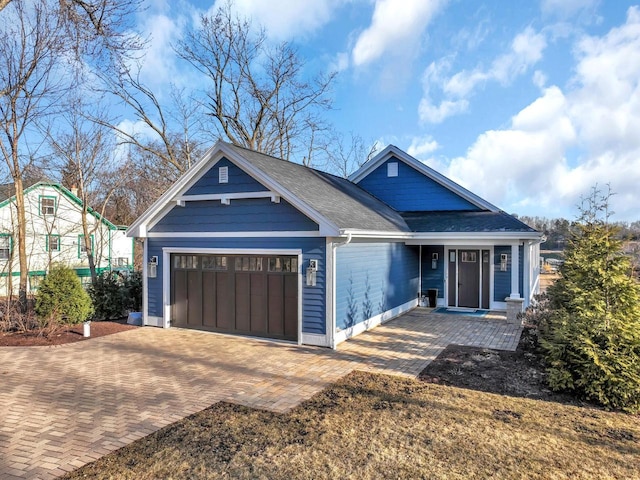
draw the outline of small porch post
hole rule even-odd
[[[519,278],[520,274],[519,269],[519,244],[515,244],[511,246],[511,291],[510,298],[521,298],[519,290]]]
[[[520,295],[519,288],[519,243],[511,245],[511,295],[505,299],[507,306],[507,322],[513,324],[518,323],[518,314],[522,312],[524,300]]]

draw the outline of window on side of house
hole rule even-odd
[[[45,216],[51,215],[55,215],[56,211],[56,197],[48,196],[40,196],[40,215]]]
[[[78,258],[81,258],[87,254],[87,250],[85,242],[85,237],[83,234],[79,234],[81,235],[78,235]],[[91,235],[91,251],[93,252],[95,251],[94,246],[94,235]]]
[[[0,260],[8,260],[11,255],[12,239],[11,235],[7,234],[0,234]]]
[[[60,251],[60,235],[54,234],[50,234],[48,235],[47,236],[46,243],[47,251]]]

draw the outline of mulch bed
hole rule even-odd
[[[582,405],[586,404],[569,395],[551,391],[547,385],[547,376],[544,363],[538,351],[538,344],[534,328],[525,328],[515,352],[457,345],[450,345],[430,364],[420,373],[419,379],[425,382],[470,389],[490,393],[541,400],[554,401],[567,404]]]
[[[47,337],[36,331],[17,333],[0,333],[0,347],[13,346],[25,347],[34,346],[52,346],[88,340],[99,337],[137,328],[139,327],[126,324],[126,319],[111,321],[92,321],[90,329],[91,336],[87,338],[83,337],[83,325],[81,324],[72,326],[53,335]]]

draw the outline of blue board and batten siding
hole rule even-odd
[[[460,211],[479,210],[479,208],[445,187],[434,181],[403,162],[392,157],[370,173],[358,183],[359,186],[391,207],[398,211],[404,212],[417,211]],[[388,164],[394,162],[398,164],[398,175],[394,177],[387,177]]]
[[[305,265],[309,264],[310,259],[317,259],[319,263],[315,287],[306,286],[302,277],[302,333],[326,334],[326,314],[325,301],[326,243],[324,238],[316,237],[308,238],[151,238],[147,239],[148,256],[158,256],[157,277],[148,279],[148,315],[163,317],[163,284],[162,277],[170,274],[170,265],[163,265],[163,247],[181,250],[208,248],[225,250],[240,249],[272,250],[277,249],[302,249],[302,272]]]
[[[419,251],[417,246],[407,246],[401,243],[353,243],[337,248],[336,256],[336,325],[339,330],[347,329],[370,318],[397,307],[417,298],[419,279]]]

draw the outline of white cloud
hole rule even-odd
[[[331,20],[336,9],[347,0],[314,0],[310,2],[305,2],[297,0],[273,0],[269,1],[259,0],[234,0],[233,7],[238,13],[252,19],[255,25],[259,25],[265,27],[270,38],[278,40],[285,40],[311,33],[322,27]],[[225,4],[227,0],[217,0],[214,5],[212,11]]]
[[[509,51],[499,56],[493,60],[488,68],[477,67],[472,70],[463,70],[451,76],[446,76],[452,65],[451,59],[447,58],[432,63],[425,71],[423,78],[424,95],[419,104],[419,115],[422,122],[438,123],[451,116],[466,111],[469,103],[468,99],[474,92],[478,85],[491,81],[495,81],[503,85],[508,85],[517,77],[525,73],[532,66],[539,62],[547,44],[544,34],[534,31],[531,27],[527,27],[513,39]],[[434,102],[431,92],[435,89],[442,92],[442,99],[438,105]]]
[[[437,141],[433,139],[433,137],[429,135],[422,137],[414,137],[407,151],[408,154],[416,158],[422,158],[429,155],[438,149],[439,145]]]
[[[566,214],[593,185],[610,183],[615,195],[611,201],[619,219],[637,219],[640,200],[640,75],[640,9],[633,7],[628,10],[626,23],[601,37],[585,37],[578,42],[575,49],[577,63],[574,76],[564,92],[557,85],[544,89],[541,96],[513,117],[507,129],[488,131],[480,135],[464,156],[451,160],[447,173],[454,179],[498,205],[516,210],[533,206],[532,211],[549,216]]]
[[[372,62],[389,53],[396,53],[416,52],[423,32],[433,19],[445,6],[446,0],[403,0],[401,7],[396,0],[376,0],[371,25],[360,34],[352,51],[353,64],[358,67]]]
[[[562,18],[567,18],[577,13],[582,10],[590,9],[596,6],[599,0],[542,0],[541,7],[542,11],[547,14],[552,14]]]

